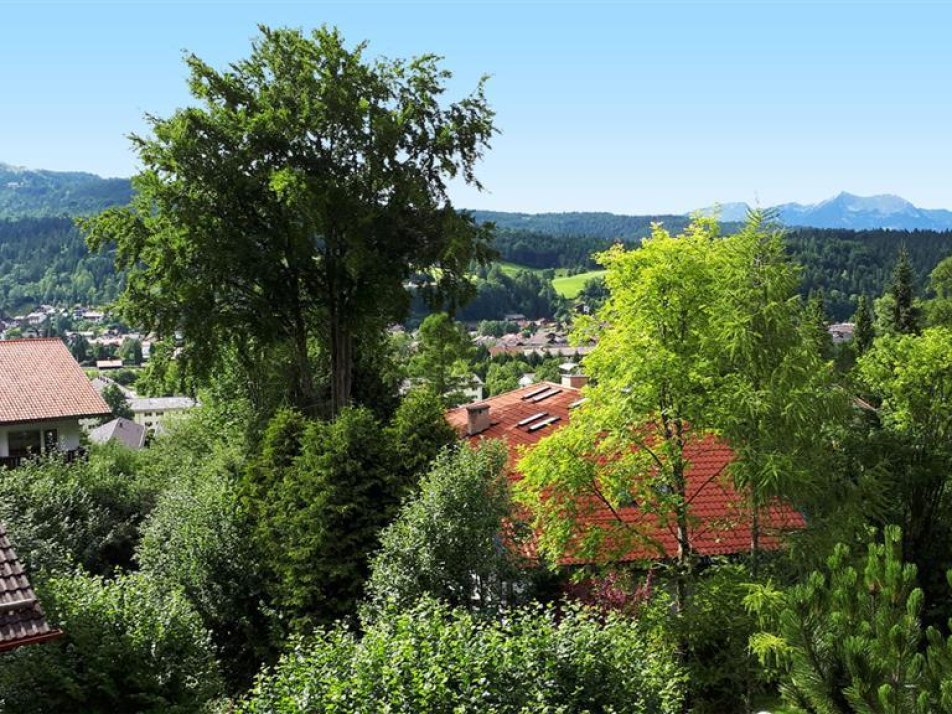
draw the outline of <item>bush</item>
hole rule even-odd
[[[83,712],[87,714],[126,712],[196,713],[220,693],[220,681],[209,638],[198,617],[181,594],[167,590],[142,575],[127,575],[110,582],[81,573],[49,580],[39,592],[51,622],[63,629],[63,637],[43,645],[20,648],[0,658],[0,695],[5,710],[22,714],[45,714],[49,712]]]
[[[373,561],[368,590],[373,606],[379,608],[388,603],[407,606],[426,594],[454,606],[475,607],[497,607],[509,599],[512,590],[525,591],[525,571],[518,567],[518,542],[503,543],[504,524],[513,511],[504,470],[508,452],[500,442],[488,442],[477,449],[463,447],[446,451],[439,457],[421,482],[419,495],[404,504],[397,518],[381,535],[382,548]],[[509,535],[518,535],[510,523]]]
[[[385,432],[366,408],[344,408],[334,422],[309,421],[291,412],[280,412],[266,431],[261,457],[251,464],[244,478],[244,501],[253,522],[254,538],[268,572],[269,592],[287,616],[292,627],[305,628],[316,622],[329,622],[354,614],[369,572],[369,554],[377,547],[380,530],[389,523],[397,509],[400,490],[400,470]]]
[[[757,614],[763,630],[751,638],[751,646],[766,667],[775,667],[780,674],[781,691],[785,699],[802,710],[845,713],[890,712],[917,714],[952,713],[952,638],[946,638],[938,629],[922,626],[923,592],[916,584],[917,568],[902,561],[902,531],[894,525],[885,527],[882,542],[869,543],[865,559],[856,558],[844,544],[837,545],[823,570],[814,571],[801,583],[782,591],[769,584],[753,589],[746,599],[746,605]]]
[[[463,714],[467,712],[629,712],[635,714],[658,714],[680,711],[683,678],[670,646],[656,633],[629,619],[574,606],[561,611],[537,606],[508,612],[500,621],[425,600],[407,612],[393,611],[369,627],[361,639],[341,628],[318,631],[310,641],[300,640],[272,671],[262,675],[247,700],[240,704],[237,711],[258,714],[386,712]]]
[[[697,579],[684,616],[684,639],[688,647],[686,664],[689,674],[689,692],[695,714],[724,714],[749,711],[749,696],[763,686],[762,675],[756,657],[749,651],[749,638],[757,629],[757,619],[744,608],[743,600],[750,590],[750,576],[747,567],[737,564],[722,564],[707,569]]]
[[[230,691],[245,690],[270,651],[270,645],[275,639],[264,602],[262,570],[251,542],[251,527],[245,511],[239,508],[237,478],[239,459],[222,452],[209,458],[201,468],[186,470],[164,490],[143,528],[137,559],[143,572],[168,588],[182,590],[212,635]]]
[[[58,456],[34,461],[12,470],[0,469],[0,488],[5,496],[0,501],[0,519],[6,524],[12,540],[29,571],[35,573],[69,570],[78,565],[95,574],[108,574],[130,565],[140,523],[153,506],[157,487],[141,475],[136,454],[115,443],[92,447],[88,460],[68,463]]]

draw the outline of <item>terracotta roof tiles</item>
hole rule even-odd
[[[110,408],[91,385],[82,369],[59,338],[25,339],[0,341],[0,424],[30,422],[66,418],[76,418],[109,415]]]
[[[692,548],[704,557],[748,552],[751,542],[751,517],[743,497],[733,487],[726,472],[734,454],[726,443],[712,436],[706,436],[689,444],[684,452],[689,465],[686,473]],[[578,389],[551,383],[543,383],[524,387],[484,400],[489,407],[490,427],[467,439],[474,444],[485,438],[505,439],[510,453],[510,479],[515,482],[521,477],[515,469],[520,446],[533,445],[568,422],[573,408],[582,397]],[[805,527],[803,516],[787,504],[775,502],[761,513],[761,547],[771,549],[780,548],[782,533]],[[667,556],[674,556],[678,550],[673,526],[630,505],[618,510],[624,523],[645,523],[650,517],[654,525],[639,529],[661,546]],[[605,506],[593,499],[580,505],[579,511],[586,526],[601,524],[607,528],[617,526],[618,520]],[[447,420],[465,439],[467,423],[466,407],[461,407],[447,412]],[[658,550],[645,546],[628,551],[620,561],[660,558]],[[554,417],[557,418],[534,431],[530,428]],[[564,564],[579,564],[580,560],[567,556]]]

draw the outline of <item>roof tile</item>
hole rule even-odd
[[[690,505],[689,510],[692,546],[698,554],[706,556],[725,555],[749,551],[752,537],[750,513],[741,494],[734,489],[725,471],[733,458],[733,453],[727,444],[710,435],[688,443],[684,453],[688,462],[686,492]],[[490,427],[479,434],[468,438],[472,445],[487,437],[506,440],[510,457],[510,480],[517,481],[522,477],[516,470],[521,445],[533,445],[569,421],[573,403],[579,400],[580,390],[560,385],[545,383],[530,385],[484,400],[490,408]],[[780,547],[783,533],[805,527],[803,516],[787,504],[778,501],[773,503],[760,514],[761,531],[760,544],[766,550]],[[640,529],[663,547],[666,556],[674,556],[678,549],[673,527],[656,516],[650,516],[633,506],[618,509],[624,523],[640,525]],[[584,526],[602,524],[607,528],[617,524],[615,517],[605,506],[593,499],[579,504]],[[447,421],[465,438],[468,416],[465,406],[446,412]],[[543,411],[559,419],[535,431],[529,431],[529,425],[519,426],[520,422]],[[619,560],[641,560],[661,557],[656,550],[644,547],[631,550]],[[562,391],[535,403],[531,395],[546,386]],[[564,564],[581,564],[581,559],[566,557]]]
[[[0,577],[0,651],[11,649],[25,644],[54,638],[62,634],[47,623],[41,608],[7,537],[4,527],[0,523],[0,569],[5,577]]]
[[[0,341],[0,424],[109,415],[110,408],[92,386],[64,343],[58,338]]]

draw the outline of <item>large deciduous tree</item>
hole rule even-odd
[[[520,462],[525,476],[516,489],[540,531],[541,552],[555,559],[565,554],[606,560],[636,549],[674,560],[677,613],[685,610],[698,559],[694,547],[698,525],[690,513],[688,448],[692,441],[713,434],[727,441],[736,454],[729,474],[751,501],[754,538],[752,549],[757,552],[757,513],[770,499],[804,489],[809,473],[810,451],[823,436],[822,424],[844,401],[829,388],[830,366],[822,360],[810,321],[803,315],[795,293],[797,273],[786,257],[782,237],[763,215],[754,214],[740,235],[721,237],[714,219],[695,219],[683,235],[673,236],[659,227],[636,250],[616,246],[603,255],[609,297],[595,318],[583,325],[582,336],[597,336],[598,345],[585,361],[595,385],[587,388],[588,402],[574,412],[571,423],[544,440]],[[671,531],[676,540],[676,552],[670,554],[654,537],[657,523]],[[617,517],[613,519],[585,519],[583,511],[595,503]],[[633,522],[620,514],[623,507],[635,506],[645,517]]]
[[[519,464],[525,476],[516,493],[529,508],[540,531],[540,551],[556,561],[567,551],[584,558],[612,558],[638,546],[665,558],[665,548],[652,537],[655,529],[625,522],[620,516],[613,524],[585,525],[584,509],[594,501],[604,504],[612,514],[631,503],[653,518],[676,534],[677,550],[675,554],[676,610],[683,611],[694,559],[688,505],[685,450],[690,434],[703,434],[711,425],[713,357],[705,347],[712,329],[713,307],[710,296],[715,292],[719,246],[716,221],[700,218],[681,236],[672,236],[658,226],[636,251],[616,246],[600,256],[607,269],[605,279],[610,295],[596,319],[582,325],[583,335],[597,334],[598,346],[586,359],[586,367],[596,384],[587,391],[589,402],[574,412],[571,423],[541,442]]]
[[[220,71],[189,54],[189,87],[197,105],[177,110],[169,118],[149,117],[152,135],[131,137],[144,169],[133,179],[136,192],[131,204],[81,222],[91,246],[117,245],[117,263],[129,276],[121,302],[125,317],[148,330],[185,338],[181,358],[198,374],[209,371],[229,348],[243,355],[259,354],[262,347],[280,346],[291,354],[292,401],[313,414],[320,392],[314,380],[316,351],[329,365],[330,414],[350,403],[359,338],[403,317],[409,307],[408,282],[414,277],[434,300],[452,307],[473,290],[466,274],[472,262],[488,260],[491,228],[477,226],[470,215],[456,211],[447,196],[447,183],[455,178],[480,187],[473,170],[495,130],[482,79],[473,93],[454,103],[440,103],[451,75],[432,54],[406,60],[368,60],[364,43],[350,49],[336,30],[322,28],[311,33],[262,27],[249,57]]]

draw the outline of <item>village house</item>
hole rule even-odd
[[[852,340],[855,328],[855,324],[851,322],[844,322],[842,323],[834,323],[829,325],[828,329],[831,339],[834,344],[841,344]]]
[[[188,410],[196,406],[196,401],[190,397],[180,396],[173,396],[169,397],[134,397],[129,399],[129,404],[134,416],[134,422],[144,427],[148,430],[154,430],[162,423],[167,423],[169,419],[185,413]]]
[[[587,401],[581,391],[587,380],[584,375],[571,374],[562,376],[561,384],[547,382],[523,387],[490,398],[480,403],[459,407],[446,413],[447,421],[472,445],[483,439],[502,439],[510,452],[509,479],[514,483],[521,478],[517,468],[520,447],[530,447],[569,422],[572,412]],[[712,436],[705,436],[688,445],[685,454],[690,465],[686,472],[692,549],[700,557],[725,556],[749,552],[752,540],[751,517],[743,496],[733,488],[726,471],[734,455],[726,443]],[[775,549],[781,546],[783,533],[804,528],[803,516],[787,505],[777,502],[760,513],[760,548]],[[665,548],[664,558],[674,558],[678,548],[674,530],[654,521],[647,522],[645,514],[633,505],[617,509],[617,513],[624,523],[635,526]],[[587,524],[613,523],[616,516],[603,504],[594,501],[579,512]],[[622,557],[619,562],[657,560],[663,558],[659,552],[639,550]],[[567,557],[562,565],[580,565],[580,561]]]
[[[0,340],[0,466],[17,466],[25,458],[56,451],[71,459],[81,453],[81,419],[110,416],[110,408],[92,386],[79,365],[59,338]]]

